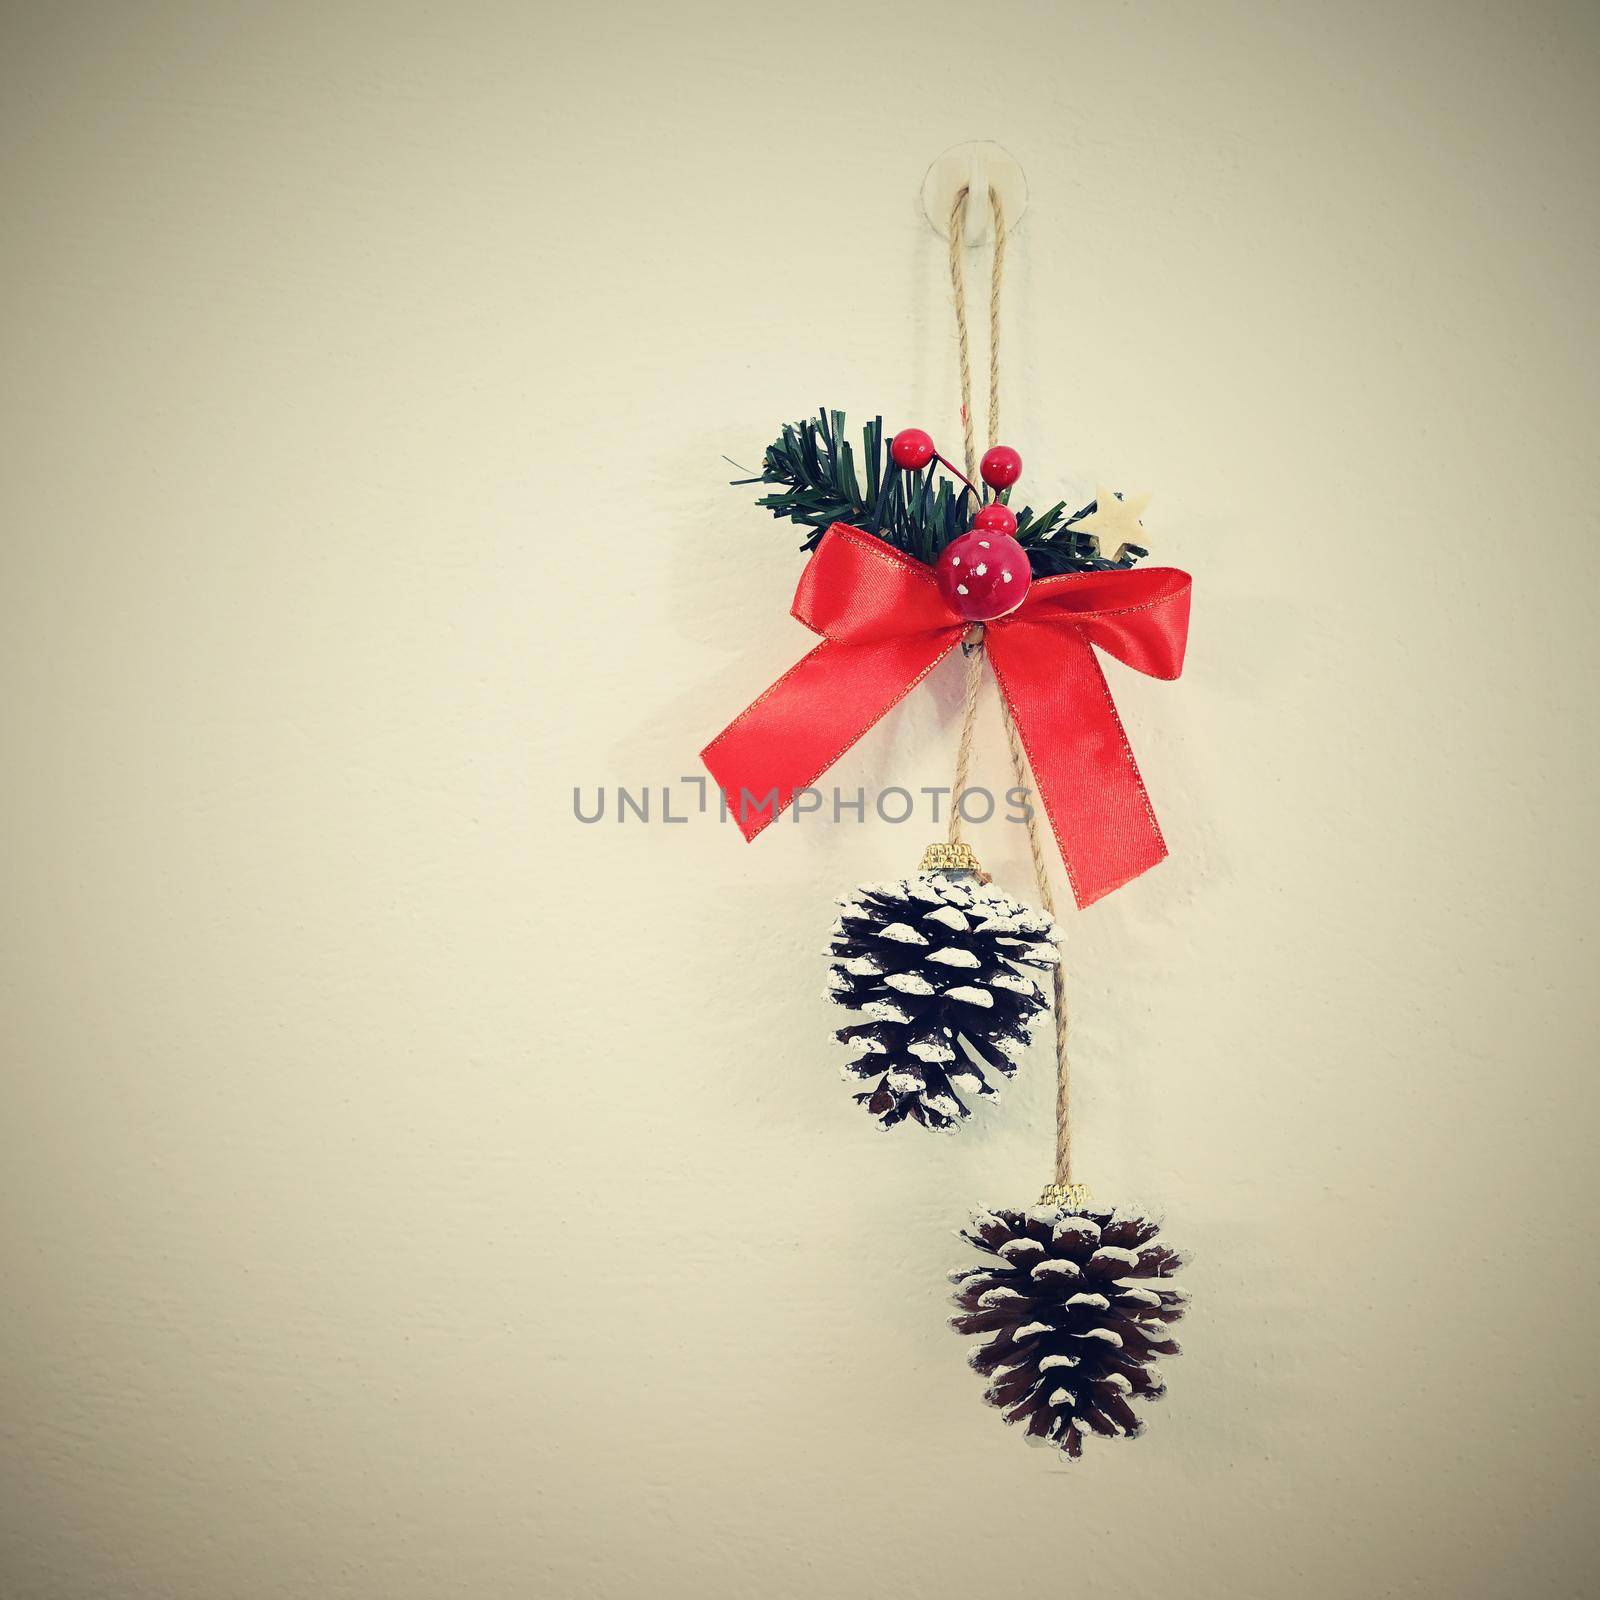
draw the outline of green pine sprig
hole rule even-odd
[[[816,418],[788,424],[764,454],[761,476],[733,481],[738,485],[764,484],[776,487],[756,501],[776,518],[792,520],[807,530],[800,549],[813,550],[828,527],[838,521],[861,529],[931,566],[947,544],[966,531],[976,510],[972,491],[941,475],[936,460],[920,473],[899,468],[889,455],[880,416],[863,429],[861,465],[846,434],[845,413],[821,409]],[[1128,568],[1149,552],[1130,543],[1116,562],[1098,556],[1093,536],[1072,526],[1097,508],[1093,501],[1068,517],[1064,501],[1037,516],[1029,506],[1019,511],[1016,537],[1028,553],[1033,575]]]

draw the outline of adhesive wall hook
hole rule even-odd
[[[950,216],[958,195],[964,187],[971,196],[963,218],[963,244],[973,248],[987,241],[991,232],[991,213],[987,194],[992,186],[999,196],[1008,232],[1016,226],[1027,205],[1027,183],[1020,163],[1001,146],[991,141],[971,141],[948,148],[930,165],[922,187],[922,205],[930,223],[941,238],[948,239]]]

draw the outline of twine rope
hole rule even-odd
[[[967,476],[976,482],[978,471],[972,403],[972,383],[963,250],[964,219],[970,192],[964,187],[956,197],[949,221],[949,260],[957,334],[964,454]],[[1052,968],[1053,1016],[1056,1047],[1055,1182],[1064,1186],[1072,1183],[1067,993],[1062,959]],[[948,830],[949,843],[960,843],[960,802],[970,769],[976,713],[983,675],[983,628],[978,624],[963,645],[967,658],[965,693]],[[998,443],[999,397],[1000,306],[1005,257],[1006,235],[1003,207],[997,190],[991,186],[988,195],[994,231],[989,304],[989,384],[987,434],[989,448]],[[1054,919],[1056,912],[1043,833],[1035,805],[1028,805],[1026,829],[1040,909]],[[1026,756],[1010,710],[1002,694],[1000,704],[1013,770],[1019,785],[1033,794]]]
[[[947,832],[948,842],[953,846],[960,843],[962,825],[961,800],[967,786],[973,748],[976,711],[983,679],[984,654],[982,648],[983,629],[981,624],[974,626],[962,646],[966,657],[964,704],[956,756],[956,766],[952,784]]]
[[[978,470],[973,413],[969,334],[967,316],[963,254],[964,220],[970,191],[964,186],[956,196],[949,222],[949,267],[953,286],[961,388],[964,460],[967,477],[976,482]],[[989,299],[989,371],[988,446],[998,443],[999,393],[1000,307],[1005,262],[1006,238],[1004,211],[998,191],[991,185],[988,194],[994,231]]]

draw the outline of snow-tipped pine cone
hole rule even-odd
[[[1144,1426],[1129,1402],[1160,1398],[1165,1392],[1153,1358],[1179,1353],[1165,1326],[1182,1317],[1185,1294],[1164,1281],[1184,1263],[1176,1251],[1154,1241],[1157,1223],[1096,1209],[1041,1207],[1026,1211],[1000,1210],[978,1213],[962,1236],[994,1260],[951,1273],[962,1315],[951,1320],[956,1331],[985,1338],[969,1359],[974,1368],[992,1380],[984,1397],[1012,1423],[1027,1422],[1026,1433],[1079,1457],[1085,1433],[1135,1437]]]
[[[1058,961],[1053,919],[970,877],[932,873],[898,881],[868,885],[843,898],[830,949],[829,994],[867,1019],[836,1031],[855,1056],[845,1067],[845,1077],[870,1082],[871,1087],[855,1096],[886,1128],[906,1120],[945,1130],[970,1114],[955,1090],[987,1096],[996,1092],[985,1076],[986,1069],[1010,1077],[1022,1057],[1032,1020],[1047,1006],[1045,993],[1024,968],[1047,969]]]

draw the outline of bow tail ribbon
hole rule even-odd
[[[1023,621],[989,633],[986,642],[991,664],[1028,759],[1037,795],[1058,845],[1076,902],[1082,908],[1105,896],[1165,859],[1167,848],[1096,653],[1081,630]]]
[[[796,793],[806,789],[915,686],[961,639],[965,630],[957,627],[943,635],[912,635],[868,645],[824,638],[702,751],[703,762],[725,796],[730,813],[747,840],[752,840],[790,805]]]

